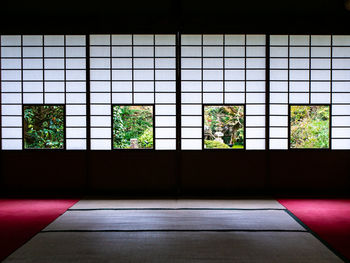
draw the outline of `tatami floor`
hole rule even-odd
[[[271,199],[199,200],[184,199],[178,200],[124,200],[106,199],[102,200],[86,199],[78,202],[24,245],[7,258],[4,262],[64,263],[69,262],[204,262],[274,262],[278,263],[291,262],[295,263],[312,262],[344,262],[303,226],[288,210],[275,200]]]

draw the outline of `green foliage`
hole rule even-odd
[[[139,148],[153,148],[153,117],[152,106],[113,106],[113,148],[120,149],[130,148],[130,139],[138,139],[139,144]],[[152,133],[149,133],[148,129],[152,129]],[[140,143],[140,138],[142,137],[142,146]],[[142,136],[147,132],[144,137]]]
[[[24,149],[62,149],[64,146],[64,106],[54,106],[34,105],[29,106],[24,106]]]
[[[222,143],[218,141],[208,140],[204,140],[205,148],[209,149],[218,148],[230,148],[229,146],[224,143]]]
[[[153,129],[154,128],[150,127],[140,136],[138,141],[139,143],[140,148],[153,148]]]
[[[219,131],[223,132],[223,139],[225,144],[230,148],[244,148],[244,106],[205,106],[204,111],[205,139],[211,141],[215,141],[215,133]]]
[[[329,148],[329,106],[291,106],[290,123],[291,127],[290,136],[290,142],[291,148]]]

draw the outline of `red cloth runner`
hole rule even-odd
[[[66,210],[75,204],[79,200],[75,199],[0,199],[0,261],[4,259],[34,236],[58,217],[63,214]]]
[[[350,260],[350,199],[278,199],[279,202],[289,210],[322,239],[348,259]]]

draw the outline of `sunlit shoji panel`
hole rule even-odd
[[[112,149],[112,126],[111,105],[134,104],[140,105],[153,104],[155,111],[155,149],[171,150],[176,149],[176,45],[175,35],[90,35],[90,63],[91,115],[91,148],[97,150]]]
[[[66,149],[86,149],[86,67],[85,63],[86,57],[86,41],[85,36],[75,35],[1,35],[1,84],[2,98],[1,103],[2,123],[2,149],[7,149],[11,150],[22,149],[23,145],[22,136],[22,104],[38,104],[42,105],[57,104],[64,104],[66,109],[66,114],[65,118],[66,122],[65,132],[66,136]]]
[[[226,104],[230,105],[239,104],[246,104],[246,139],[245,148],[249,150],[256,149],[265,149],[265,50],[265,35],[182,35],[181,40],[181,116],[182,123],[181,130],[181,141],[182,149],[187,150],[198,150],[202,149],[202,131],[203,127],[202,118],[202,109],[203,105],[214,104]]]
[[[289,123],[288,114],[288,108],[290,104],[331,104],[331,149],[350,149],[350,36],[312,35],[274,35],[270,37],[270,149],[288,149],[288,127]]]

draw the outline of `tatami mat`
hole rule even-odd
[[[67,212],[48,226],[45,230],[137,230],[201,230],[291,230],[296,230],[303,231],[304,229],[291,217],[283,210],[94,210],[76,211],[72,210]]]
[[[103,199],[99,200],[93,199],[83,199],[73,206],[71,209],[99,209],[122,208],[170,208],[174,209],[183,208],[214,208],[219,209],[226,208],[249,209],[284,209],[284,207],[274,199],[219,199],[215,200],[211,199],[170,199],[166,200],[162,199],[146,199],[142,200],[126,199]]]
[[[145,262],[160,263],[215,262],[274,263],[338,263],[343,262],[309,233],[299,232],[192,232],[83,232],[81,233],[40,233],[9,257],[5,262],[20,263],[24,262],[47,263],[69,263],[73,262],[96,263],[116,262],[121,263]]]

